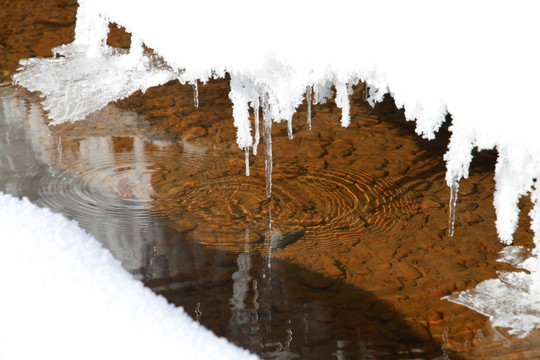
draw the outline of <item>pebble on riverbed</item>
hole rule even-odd
[[[206,128],[198,126],[193,126],[195,127],[191,127],[183,133],[182,132],[181,138],[186,140],[190,140],[198,138],[204,136],[208,134],[208,130]]]

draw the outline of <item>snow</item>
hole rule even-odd
[[[194,85],[196,105],[198,80],[203,83],[214,77],[230,76],[234,123],[238,129],[237,140],[239,147],[247,151],[258,143],[258,121],[255,140],[249,114],[262,106],[268,196],[271,196],[271,174],[272,164],[270,130],[273,121],[287,121],[291,130],[292,115],[307,96],[316,104],[335,94],[336,105],[342,109],[341,125],[346,126],[350,123],[349,95],[352,87],[361,81],[369,85],[368,101],[373,104],[389,91],[399,107],[404,107],[407,119],[415,122],[418,134],[432,140],[449,113],[452,119],[450,144],[445,158],[447,165],[446,181],[452,190],[451,214],[455,214],[460,179],[467,178],[473,150],[497,149],[499,156],[496,168],[494,203],[497,215],[497,228],[501,241],[510,245],[517,223],[519,198],[534,191],[534,209],[531,214],[537,248],[540,243],[540,207],[536,179],[540,179],[540,144],[536,130],[540,53],[535,46],[540,27],[534,2],[478,1],[437,2],[426,0],[339,1],[329,5],[325,2],[277,0],[270,2],[200,0],[179,2],[171,0],[80,0],[74,43],[56,49],[57,58],[22,61],[21,71],[14,76],[14,82],[42,93],[45,107],[55,122],[76,120],[112,101],[173,79]],[[106,46],[107,25],[109,21],[124,26],[132,35],[132,49],[126,54]],[[143,53],[142,44],[153,49],[160,57]],[[453,215],[448,232],[453,233]]]
[[[209,359],[254,359],[258,358],[216,336],[191,319],[183,310],[167,303],[165,299],[156,295],[122,268],[120,263],[91,236],[84,232],[76,223],[46,209],[39,208],[25,199],[21,200],[0,193],[0,226],[2,234],[0,241],[0,252],[5,255],[0,265],[2,292],[0,300],[0,359],[31,359],[44,358],[67,359],[128,359],[169,358]]]

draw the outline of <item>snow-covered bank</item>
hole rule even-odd
[[[5,257],[0,263],[2,286],[0,301],[0,359],[33,359],[44,358],[67,359],[147,359],[151,358],[228,359],[256,359],[256,357],[219,338],[195,322],[180,308],[176,308],[137,281],[92,237],[79,228],[76,223],[46,209],[41,209],[27,201],[0,194],[0,227],[2,231],[0,251]]]
[[[353,85],[365,80],[370,88],[368,100],[374,103],[389,91],[399,106],[405,106],[407,119],[416,121],[418,133],[431,139],[449,112],[452,116],[452,134],[447,155],[447,182],[452,190],[452,214],[458,192],[458,180],[467,176],[473,149],[497,149],[499,153],[496,175],[497,189],[494,195],[499,236],[505,244],[511,243],[519,211],[517,203],[522,194],[533,193],[532,227],[536,234],[535,243],[540,246],[540,218],[539,187],[534,184],[540,177],[540,143],[537,139],[536,125],[540,54],[534,45],[540,29],[533,2],[521,1],[509,4],[503,1],[451,2],[413,1],[341,2],[330,6],[321,2],[297,1],[250,2],[244,1],[221,2],[213,0],[180,3],[172,1],[129,1],[81,0],[74,43],[57,48],[56,53],[65,57],[23,61],[24,70],[14,77],[14,81],[32,90],[39,90],[46,98],[44,105],[56,122],[78,119],[111,101],[127,96],[138,89],[145,89],[175,78],[193,85],[230,74],[234,121],[238,129],[237,141],[240,148],[255,151],[259,140],[259,107],[261,107],[267,171],[270,176],[272,163],[270,130],[273,121],[291,121],[296,108],[307,97],[308,101],[323,102],[335,92],[336,103],[343,111],[341,124],[345,126],[350,122],[348,96]],[[131,52],[123,53],[105,46],[109,21],[120,24],[133,34]],[[144,54],[142,43],[153,49],[163,60]],[[525,291],[534,295],[536,280]],[[535,266],[530,276],[537,279],[539,266]],[[248,117],[252,110],[255,114],[253,125]],[[537,306],[531,295],[531,308]],[[538,258],[537,250],[530,261]]]

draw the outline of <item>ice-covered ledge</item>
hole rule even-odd
[[[135,91],[176,79],[198,86],[213,77],[230,75],[234,122],[238,130],[237,142],[241,149],[256,151],[259,139],[258,113],[261,105],[267,172],[271,173],[271,146],[270,129],[273,121],[292,121],[292,115],[306,97],[316,103],[336,94],[336,103],[343,111],[341,125],[349,124],[349,95],[351,87],[359,81],[368,82],[370,102],[379,101],[385,92],[390,92],[398,105],[404,107],[407,119],[416,121],[418,134],[433,139],[448,111],[452,116],[451,137],[447,154],[447,182],[452,190],[451,209],[455,210],[459,179],[467,177],[473,149],[498,149],[499,155],[495,176],[496,190],[494,196],[499,236],[504,243],[511,244],[519,213],[517,204],[520,197],[530,192],[534,206],[531,215],[537,250],[540,243],[540,186],[535,185],[540,176],[540,144],[537,131],[540,70],[540,54],[536,45],[540,28],[534,2],[468,1],[439,2],[415,0],[406,2],[396,0],[323,2],[278,0],[269,2],[200,0],[196,1],[155,0],[151,2],[139,0],[79,0],[75,42],[55,49],[60,58],[23,60],[21,71],[14,76],[14,82],[43,93],[45,107],[55,122],[78,119],[112,101],[128,96]],[[132,47],[128,54],[105,46],[109,21],[124,26],[132,35]],[[164,62],[143,52],[142,43],[154,50]],[[256,116],[252,125],[248,115],[253,109]]]
[[[532,2],[520,2],[512,5],[499,1],[436,3],[429,1],[375,1],[339,2],[330,6],[323,2],[295,1],[254,2],[246,0],[225,2],[209,0],[179,2],[169,0],[137,1],[79,0],[75,42],[55,49],[59,58],[22,61],[24,70],[14,76],[14,81],[32,90],[40,90],[45,98],[44,105],[55,122],[79,119],[109,102],[128,96],[136,90],[158,85],[175,78],[193,85],[230,73],[234,120],[238,130],[237,142],[241,149],[257,148],[259,127],[250,124],[249,109],[263,107],[263,129],[271,127],[271,120],[291,122],[296,108],[313,89],[313,102],[322,102],[336,90],[336,103],[343,111],[341,122],[345,127],[350,122],[348,97],[351,87],[359,81],[366,81],[370,88],[369,101],[379,101],[384,93],[390,92],[398,105],[405,107],[407,119],[417,121],[417,133],[432,139],[449,111],[452,115],[452,135],[447,156],[447,184],[457,190],[459,178],[467,177],[472,149],[497,149],[500,155],[496,171],[497,190],[495,196],[498,232],[503,242],[510,243],[517,223],[519,197],[531,191],[540,171],[540,145],[532,128],[536,123],[536,111],[539,53],[533,45],[540,26],[535,20]],[[123,26],[134,36],[129,54],[106,46],[109,21]],[[160,65],[153,56],[143,53],[142,43],[153,49],[166,61]]]

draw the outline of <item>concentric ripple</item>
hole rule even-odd
[[[150,206],[146,203],[145,198],[134,198],[130,188],[123,193],[119,189],[124,178],[122,173],[110,174],[105,184],[98,181],[99,177],[91,178],[96,175],[106,175],[99,173],[99,169],[85,169],[81,166],[68,172],[59,168],[47,165],[41,165],[30,169],[31,175],[21,180],[19,184],[20,188],[34,188],[36,200],[40,205],[56,209],[62,209],[68,214],[75,216],[79,215],[96,216],[103,211],[113,211],[122,217],[122,212],[129,212],[139,210],[148,210]],[[77,172],[83,170],[87,172],[81,172],[82,177],[72,177],[73,171]],[[126,217],[133,216],[125,213]],[[91,181],[85,181],[90,177]],[[106,169],[110,171],[115,169]]]
[[[420,194],[399,185],[397,180],[377,173],[336,167],[314,170],[305,165],[278,163],[274,169],[272,197],[268,199],[265,191],[264,166],[256,165],[251,166],[251,176],[246,177],[241,166],[219,158],[206,163],[197,170],[185,169],[160,174],[153,179],[158,205],[174,222],[179,231],[192,232],[196,239],[205,244],[239,251],[244,249],[247,243],[250,247],[301,249],[307,246],[330,247],[351,246],[359,242],[371,241],[385,236],[420,208]]]
[[[17,190],[20,196],[26,196],[39,205],[53,209],[75,219],[84,227],[102,239],[112,238],[118,234],[129,234],[145,238],[155,236],[144,232],[152,232],[152,224],[155,219],[155,212],[151,212],[153,191],[150,179],[154,164],[152,158],[141,158],[133,152],[103,152],[100,154],[92,153],[92,157],[81,154],[75,159],[64,160],[64,167],[44,164],[31,166],[17,183]],[[112,237],[111,230],[115,233]]]

